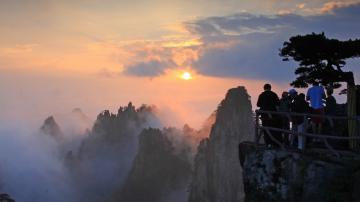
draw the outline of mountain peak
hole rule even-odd
[[[56,119],[52,116],[48,116],[50,117],[46,118],[43,124],[40,129],[43,133],[50,136],[56,138],[54,139],[61,140],[59,139],[63,138],[63,133],[59,126],[55,120]]]
[[[211,128],[210,137],[202,140],[199,146],[195,159],[194,169],[190,191],[189,202],[202,201],[242,201],[243,193],[243,187],[241,174],[241,168],[238,162],[238,144],[242,141],[247,140],[253,136],[254,129],[253,128],[252,111],[250,99],[245,88],[241,86],[239,87],[230,89],[219,105],[216,112],[216,118],[215,122]]]

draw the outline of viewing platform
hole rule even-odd
[[[259,146],[263,143],[262,139],[266,134],[275,145],[272,146],[287,150],[297,149],[296,144],[299,136],[306,138],[306,142],[304,149],[301,150],[305,152],[309,150],[314,151],[327,152],[338,157],[350,156],[355,155],[360,155],[359,142],[360,144],[360,134],[358,128],[360,125],[360,117],[318,115],[306,113],[283,112],[273,111],[269,111],[255,110],[255,136],[254,143]],[[311,118],[319,118],[323,120],[323,128],[320,134],[314,133],[311,126]],[[294,119],[301,120],[304,128],[302,132],[298,132],[294,126]],[[267,120],[272,120],[278,123],[281,122],[283,124],[263,125],[262,120],[265,116]],[[355,134],[349,134],[348,125],[350,121],[357,129]],[[284,126],[284,122],[288,124],[288,126]]]

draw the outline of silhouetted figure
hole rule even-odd
[[[279,111],[284,112],[289,112],[291,100],[290,96],[289,98],[289,93],[285,91],[282,93],[282,97],[280,99],[279,107]]]
[[[336,100],[332,94],[333,94],[333,89],[329,88],[326,91],[327,96],[326,98],[326,102],[325,113],[328,115],[336,115],[337,105]]]
[[[294,89],[293,88],[288,91],[289,93],[290,105],[291,107],[295,100],[295,99],[298,95],[298,92]],[[290,135],[290,143],[291,145],[294,141],[294,135]],[[293,123],[292,125],[292,130],[296,130],[296,127],[295,129]],[[290,106],[290,113],[291,112],[293,111]]]
[[[324,88],[321,86],[319,86],[319,82],[316,80],[311,88],[308,89],[306,99],[309,100],[310,100],[311,108],[311,113],[317,115],[324,115],[324,110],[323,99],[325,99],[326,98]],[[323,118],[321,117],[313,117],[311,118],[312,122],[312,125],[313,133],[321,133],[322,128]]]
[[[306,102],[305,98],[305,94],[301,93],[295,98],[295,99],[293,103],[291,105],[291,111],[297,113],[309,113],[310,109],[308,102]],[[305,119],[304,121],[304,117],[300,116],[293,116],[292,119],[293,126],[293,130],[297,131],[298,132],[306,132],[305,123],[307,120]],[[302,150],[305,148],[306,139],[305,136],[298,136],[298,148]]]
[[[284,91],[280,100],[279,109],[280,112],[290,112],[291,98],[288,92]],[[281,115],[281,128],[284,129],[289,130],[290,128],[290,121],[286,115]],[[289,134],[287,134],[283,133],[283,140],[286,145],[290,144],[289,143]]]
[[[293,101],[294,103],[295,98],[298,96],[298,92],[294,89],[290,89],[289,92],[289,96],[291,104]]]
[[[269,111],[275,111],[279,108],[280,102],[279,98],[278,98],[277,94],[272,91],[271,90],[271,85],[269,84],[265,84],[264,87],[264,92],[261,93],[258,98],[257,105],[260,109],[260,110]],[[280,128],[281,126],[281,121],[279,121],[279,116],[273,115],[271,117],[266,114],[261,114],[261,119],[263,127],[264,126]],[[264,137],[265,143],[267,145],[275,146],[278,146],[269,136],[265,131]],[[282,141],[281,133],[273,131],[271,131],[272,136],[278,140],[279,142],[283,142]]]
[[[264,92],[262,92],[259,96],[257,103],[257,106],[261,109],[259,110],[270,111],[275,111],[278,109],[280,102],[279,98],[278,98],[277,94],[272,91],[271,90],[271,85],[269,84],[265,84],[264,87]]]

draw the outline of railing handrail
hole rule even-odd
[[[261,129],[267,129],[276,131],[289,133],[298,135],[303,136],[318,138],[329,139],[346,140],[360,139],[360,136],[353,137],[345,136],[337,136],[322,134],[316,134],[304,132],[301,132],[289,130],[279,128],[264,126],[257,126]]]
[[[299,116],[304,116],[313,117],[326,118],[337,119],[354,120],[360,120],[360,116],[352,116],[354,117],[347,116],[343,116],[325,115],[327,114],[322,115],[316,114],[306,113],[290,112],[278,111],[260,110],[255,110],[255,113],[258,114],[275,114],[282,115]]]
[[[305,131],[296,131],[292,129],[288,129],[276,126],[274,127],[270,125],[266,126],[260,125],[259,121],[259,117],[264,114],[268,115],[270,119],[275,118],[279,118],[279,116],[273,118],[272,115],[280,115],[280,117],[286,117],[288,119],[289,123],[294,121],[293,117],[302,117],[306,128],[308,127],[308,122],[310,117],[317,117],[321,118],[326,119],[330,122],[330,126],[334,128],[334,120],[349,120],[353,121],[360,122],[360,117],[358,116],[353,117],[347,116],[320,115],[316,114],[305,113],[289,112],[277,111],[255,110],[255,128],[256,132],[255,141],[258,144],[261,137],[262,133],[259,133],[261,130],[267,133],[270,138],[274,142],[284,149],[285,147],[283,143],[278,141],[271,133],[271,131],[276,131],[288,135],[302,136],[316,138],[324,142],[328,150],[329,150],[338,157],[340,157],[340,153],[334,148],[329,144],[328,139],[339,140],[349,140],[347,141],[356,140],[360,140],[360,136],[348,136],[327,134],[323,134],[309,133]]]

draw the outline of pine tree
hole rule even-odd
[[[322,85],[327,87],[336,88],[341,87],[341,82],[347,82],[347,92],[348,116],[353,117],[356,115],[356,91],[355,87],[354,76],[351,71],[346,72],[343,69],[346,63],[345,59],[360,57],[360,39],[341,41],[337,39],[330,39],[326,37],[324,33],[318,34],[314,33],[306,35],[300,35],[291,37],[289,41],[285,41],[279,55],[283,57],[283,61],[288,61],[291,59],[297,62],[299,66],[295,70],[296,79],[290,84],[295,87],[308,87],[308,85],[314,83],[315,80],[319,80]],[[356,121],[349,121],[349,136],[356,136]],[[357,141],[352,141],[350,145],[353,148],[358,147]]]

